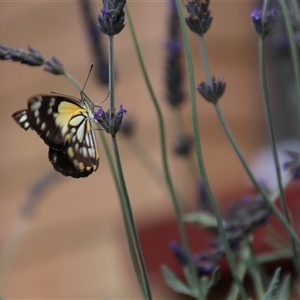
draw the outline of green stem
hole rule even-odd
[[[122,196],[121,198],[123,202],[123,206],[125,211],[126,217],[130,231],[136,254],[138,262],[140,267],[140,271],[143,279],[144,291],[146,295],[146,300],[151,300],[152,298],[148,277],[146,267],[144,260],[135,225],[131,207],[129,198],[125,181],[122,168],[118,147],[116,136],[112,136],[112,141],[114,154],[116,163],[116,167],[118,175],[119,180],[119,184]]]
[[[193,262],[189,244],[183,220],[181,214],[179,202],[173,185],[169,170],[165,140],[165,132],[163,119],[161,111],[157,100],[153,90],[142,56],[138,43],[134,28],[128,7],[125,7],[128,22],[133,40],[136,52],[142,72],[156,112],[158,120],[160,137],[161,153],[163,167],[166,183],[168,187],[175,213],[178,227],[181,238],[183,245],[184,250],[187,255],[189,268],[191,271],[194,283],[194,286],[198,288],[198,295],[197,299],[201,299],[202,292],[200,291],[200,287],[198,283],[198,279],[195,267]]]
[[[64,75],[65,75],[67,79],[71,81],[72,85],[73,83],[77,89],[81,92],[83,88],[81,85],[72,75],[65,71]]]
[[[109,36],[108,54],[109,56],[108,60],[109,66],[109,94],[110,112],[114,112],[115,110],[115,106],[114,87],[114,41],[113,36]]]
[[[135,225],[130,202],[125,181],[122,168],[118,147],[116,136],[112,134],[112,143],[116,166],[116,170],[118,175],[118,181],[121,193],[121,199],[123,202],[123,206],[125,213],[125,215],[129,228],[131,234],[132,242],[134,246],[137,258],[138,263],[140,267],[141,276],[143,280],[143,291],[145,294],[147,300],[151,300],[152,298],[146,267],[138,237]],[[113,36],[109,36],[109,60],[109,82],[110,104],[110,119],[112,114],[115,110],[114,87],[114,43]]]
[[[212,79],[210,73],[209,66],[206,53],[206,49],[204,41],[204,38],[202,34],[200,37],[199,35],[199,46],[201,50],[200,52],[201,56],[201,60],[202,60],[205,73],[206,77],[206,81],[207,80],[209,85],[212,85]]]
[[[235,283],[233,284],[232,284],[227,296],[226,299],[234,300],[238,298],[239,292],[240,291],[239,286]],[[240,279],[243,280],[247,272],[247,266],[245,262],[243,261],[242,261],[238,263],[237,271]]]
[[[131,238],[130,232],[130,228],[126,215],[124,203],[122,200],[122,195],[120,187],[116,170],[114,164],[110,149],[109,148],[105,134],[103,130],[99,130],[100,135],[101,139],[109,164],[110,168],[113,178],[116,190],[117,190],[119,202],[120,202],[122,217],[124,224],[124,228],[126,241],[130,257],[131,262],[136,279],[142,292],[145,299],[146,299],[146,294],[139,270],[136,260],[135,252],[132,239]]]
[[[249,270],[254,286],[257,295],[257,299],[263,299],[265,294],[265,292],[263,284],[262,275],[259,269],[257,259],[250,244],[248,240],[247,243],[247,247],[249,252],[248,265]]]
[[[293,61],[294,70],[296,81],[297,100],[298,115],[299,121],[300,119],[300,67],[299,56],[295,39],[295,35],[290,17],[289,11],[287,5],[285,1],[278,1],[280,6],[281,6],[282,11],[285,21],[285,23],[289,40],[289,44],[291,48],[292,59]],[[295,0],[295,4],[291,3],[294,7],[293,6],[295,17],[297,15],[299,19],[299,13],[298,16],[296,10],[297,8],[299,12],[299,7],[297,7],[297,4]]]
[[[284,215],[288,223],[291,224],[289,213],[285,196],[283,186],[280,165],[276,143],[275,133],[274,130],[270,103],[267,85],[266,72],[265,59],[264,38],[260,36],[259,41],[259,58],[260,68],[261,82],[265,109],[268,127],[269,134],[270,138],[272,151],[275,165],[277,181],[278,181],[278,186],[280,194],[280,202],[283,209]],[[289,235],[292,250],[294,255],[294,261],[296,269],[300,276],[300,265],[299,261],[295,242],[293,236]]]
[[[203,158],[199,132],[199,126],[197,116],[197,109],[195,91],[194,76],[192,56],[187,33],[185,21],[183,13],[182,4],[180,0],[176,0],[177,7],[181,26],[184,43],[189,79],[190,100],[191,106],[191,112],[195,146],[196,149],[197,161],[203,183],[206,190],[211,207],[215,216],[217,220],[217,225],[220,236],[224,245],[229,266],[233,277],[239,289],[240,294],[243,299],[248,299],[246,292],[240,279],[237,271],[236,266],[232,252],[223,227],[223,223],[221,215],[215,199],[210,186],[205,167]],[[205,49],[201,49],[202,55],[206,57]],[[201,39],[204,37],[200,36],[199,38]],[[203,40],[200,44],[204,44]]]

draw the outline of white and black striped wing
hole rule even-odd
[[[66,146],[65,151],[70,160],[78,171],[89,171],[91,170],[96,171],[99,165],[99,156],[95,134],[90,121],[89,116],[82,112],[73,116],[69,123],[69,131],[70,137],[68,138],[68,142]]]
[[[39,95],[33,97],[28,100],[28,109],[26,110],[19,111],[13,114],[13,117],[22,128],[26,130],[30,128],[36,131],[38,135],[42,138],[47,145],[57,150],[63,149],[66,143],[66,137],[69,131],[69,127],[68,124],[72,116],[77,114],[82,111],[86,112],[86,110],[79,99],[69,97],[50,95]]]
[[[97,170],[99,163],[99,156],[95,134],[90,121],[94,114],[86,104],[86,102],[75,98],[58,95],[39,95],[28,99],[28,109],[18,111],[12,115],[15,120],[24,130],[34,129],[49,147],[49,159],[56,170],[65,175],[77,178],[81,177],[85,177]]]

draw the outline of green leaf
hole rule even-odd
[[[165,265],[162,266],[162,271],[166,284],[174,291],[178,293],[184,294],[192,297],[196,297],[195,296],[191,289],[184,283],[179,279],[176,276],[172,270]]]
[[[186,267],[182,270],[184,271],[185,279],[188,284],[188,285],[192,291],[193,290],[197,289],[197,287],[195,287],[195,285],[193,277],[188,267]]]
[[[265,295],[264,300],[274,300],[279,298],[277,298],[278,288],[279,278],[281,270],[281,268],[277,268],[274,275],[272,279],[269,287],[268,290]]]
[[[186,214],[183,218],[183,219],[185,222],[193,224],[198,225],[204,228],[211,227],[217,227],[217,223],[216,219],[212,214],[208,213],[196,212],[197,213],[192,213]]]
[[[219,268],[220,267],[216,267],[213,272],[207,288],[208,288],[208,292],[210,292],[210,291],[219,281],[221,277],[220,275]]]
[[[286,275],[288,276],[285,276],[280,285],[277,296],[278,299],[289,299],[290,289],[290,275]]]

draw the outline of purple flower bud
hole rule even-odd
[[[260,36],[264,38],[271,30],[275,22],[276,14],[275,10],[273,9],[266,12],[265,16],[262,15],[262,10],[256,9],[252,12],[251,16],[253,21],[254,28]]]
[[[54,56],[53,57],[45,62],[46,67],[45,65],[44,71],[50,72],[51,73],[55,75],[61,75],[65,74],[64,68],[62,63]]]
[[[186,255],[180,244],[176,241],[171,241],[169,244],[169,246],[171,250],[175,256],[177,260],[180,264],[185,266],[188,263]]]
[[[102,0],[103,2],[103,8],[100,15],[98,15],[98,26],[103,33],[109,35],[114,35],[120,33],[123,28],[124,28],[125,24],[124,25],[125,16],[124,9],[126,2],[126,0]]]
[[[116,114],[115,111],[111,112],[109,111],[111,110],[106,111],[106,112],[100,107],[97,112],[94,113],[94,116],[95,120],[99,122],[105,131],[113,136],[117,135],[116,134],[120,129],[122,123],[123,117],[123,115],[127,113],[127,110],[121,105],[119,110]]]
[[[213,19],[211,15],[210,14],[210,10],[208,10],[209,2],[209,0],[203,1],[196,2],[196,1],[189,2],[186,6],[189,16],[186,20],[187,25],[189,26],[190,30],[197,34],[202,35],[207,32],[210,27],[211,24]]]
[[[198,86],[197,88],[199,92],[206,100],[215,104],[217,103],[219,99],[223,94],[225,90],[226,86],[226,84],[222,78],[218,78],[216,79],[213,75],[212,80],[212,85],[206,82],[201,82]]]

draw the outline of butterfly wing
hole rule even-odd
[[[50,147],[49,148],[48,157],[53,166],[55,170],[59,172],[65,176],[70,176],[74,178],[80,178],[89,176],[94,170],[92,168],[89,170],[78,171],[74,166],[72,162],[70,161],[68,156],[65,151],[66,150],[60,151],[58,151]]]
[[[82,111],[86,112],[86,110],[82,103],[77,98],[51,95],[38,95],[28,99],[28,109],[19,111],[13,114],[13,117],[22,128],[26,130],[30,128],[36,131],[38,135],[42,138],[47,145],[57,150],[62,150],[64,147],[68,138],[69,128],[68,124],[73,115],[80,113]]]
[[[93,129],[87,112],[81,111],[80,113],[73,116],[69,122],[69,134],[68,143],[65,148],[66,153],[68,157],[73,164],[76,169],[81,172],[88,171],[96,171],[99,165],[99,156],[95,134]]]
[[[58,95],[38,95],[28,99],[28,109],[18,111],[12,115],[15,120],[24,130],[34,129],[49,147],[49,159],[55,169],[56,170],[66,176],[71,176],[76,178],[85,177],[96,171],[99,165],[99,155],[94,131],[91,125],[90,119],[94,117],[90,107],[86,105],[86,102],[75,98]]]
[[[21,110],[14,113],[12,116],[15,120],[24,130],[27,130],[32,127],[31,126],[32,122],[31,115],[28,110],[24,109],[26,110]]]

